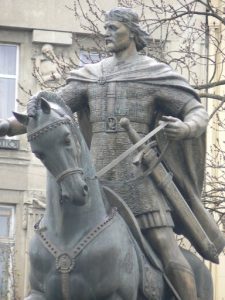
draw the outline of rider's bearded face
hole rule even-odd
[[[116,53],[126,50],[130,45],[133,39],[133,35],[129,29],[129,28],[125,26],[122,22],[110,20],[105,23],[105,29],[106,33],[105,34],[105,38],[107,49],[109,52]]]

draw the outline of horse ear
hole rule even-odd
[[[47,103],[47,99],[46,101],[42,96],[41,99],[41,107],[42,111],[46,114],[50,114],[51,108],[48,102]]]
[[[22,124],[26,126],[27,126],[29,121],[29,117],[27,115],[15,112],[13,112],[14,115],[17,120]]]

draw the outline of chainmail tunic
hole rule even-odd
[[[91,152],[96,170],[100,170],[116,158],[123,152],[132,146],[127,134],[119,124],[119,120],[123,117],[128,117],[133,128],[142,136],[146,135],[153,127],[156,111],[160,109],[175,117],[180,115],[184,106],[190,99],[190,94],[183,92],[182,98],[180,93],[178,96],[176,88],[164,88],[160,89],[153,85],[137,82],[101,82],[91,83],[75,81],[71,81],[68,85],[58,92],[73,111],[78,111],[84,104],[88,104],[90,111],[90,120],[92,127],[92,131]],[[137,152],[135,152],[101,177],[102,182],[109,186],[123,198],[136,216],[141,216],[149,213],[155,216],[155,221],[148,221],[150,227],[157,226],[158,223],[172,224],[172,220],[162,220],[165,215],[165,211],[171,211],[162,193],[152,181],[147,178],[143,180],[134,180],[138,175],[138,170],[132,163]]]

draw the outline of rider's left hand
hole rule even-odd
[[[162,116],[162,121],[168,122],[168,124],[164,129],[165,134],[166,134],[169,140],[179,140],[187,138],[189,134],[190,129],[188,125],[179,119],[175,117],[169,116]],[[160,121],[159,122],[160,124]]]

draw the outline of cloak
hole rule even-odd
[[[171,67],[163,63],[160,63],[151,58],[144,56],[140,55],[140,59],[130,63],[124,64],[122,70],[112,72],[109,74],[104,74],[103,64],[110,64],[110,58],[105,59],[98,63],[92,64],[88,64],[81,68],[71,71],[70,75],[67,79],[67,83],[74,80],[78,81],[89,82],[97,83],[102,84],[110,82],[145,82],[149,84],[160,86],[169,87],[174,87],[185,91],[190,93],[195,98],[200,102],[200,99],[198,95],[195,91],[183,77],[175,72]]]
[[[196,98],[197,102],[201,100],[195,91],[183,77],[175,72],[171,67],[163,63],[160,63],[151,58],[144,56],[140,56],[140,58],[128,64],[123,65],[123,69],[119,71],[115,71],[108,74],[104,74],[104,65],[109,65],[112,58],[108,58],[98,63],[85,65],[83,68],[72,71],[69,78],[67,79],[67,83],[74,81],[103,84],[111,82],[138,82],[156,86],[160,89],[171,87],[176,88],[178,93],[180,92],[182,98],[182,90],[190,94],[190,99]],[[173,175],[173,179],[175,183],[191,209],[198,219],[204,209],[201,200],[201,194],[204,180],[205,158],[206,150],[205,133],[201,137],[172,142],[170,144],[163,160]],[[88,107],[85,107],[78,115],[81,129],[88,145],[90,145],[91,135],[91,129],[88,117]],[[174,216],[175,228],[176,233],[183,233],[191,242],[191,236],[189,236],[188,229],[182,227],[182,221],[178,215]],[[159,149],[163,150],[165,142],[165,137],[162,133],[158,133],[156,137]],[[211,241],[217,238],[219,231],[208,234],[207,228],[198,220],[207,233]],[[158,116],[163,113],[158,111]]]
[[[83,82],[104,84],[110,82],[144,82],[155,86],[159,86],[160,89],[164,87],[170,87],[177,88],[177,93],[184,91],[190,94],[190,99],[194,97],[197,101],[201,101],[198,95],[195,91],[183,77],[175,72],[172,68],[165,64],[157,62],[153,59],[145,56],[141,56],[139,61],[125,65],[122,70],[108,74],[104,74],[103,63],[105,61],[110,61],[110,57],[98,63],[85,65],[83,68],[72,71],[69,78],[67,79],[67,83],[74,80]],[[174,179],[182,190],[184,189],[188,203],[193,196],[187,196],[191,193],[197,195],[193,198],[200,198],[203,185],[205,162],[205,135],[203,134],[200,138],[194,139],[183,140],[179,142],[175,142],[171,143],[164,159],[169,166],[174,175]],[[87,131],[91,132],[90,124],[88,124],[88,109],[87,107],[81,112],[79,112],[79,118],[81,129],[85,136],[88,145],[90,145],[91,134],[87,135]],[[165,136],[159,133],[157,136],[158,145],[161,150],[165,142]],[[187,185],[193,187],[192,189],[187,187]],[[158,115],[162,114],[159,110]]]

